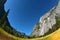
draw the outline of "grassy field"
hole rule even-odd
[[[6,32],[1,28],[0,29],[0,40],[60,40],[60,28],[56,31],[44,37],[38,38],[34,38],[30,39],[26,38],[22,38],[16,37],[10,34],[9,34]]]

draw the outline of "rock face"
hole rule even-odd
[[[58,4],[54,6],[51,10],[42,16],[39,21],[38,24],[34,25],[36,26],[34,27],[32,32],[30,36],[34,36],[39,37],[37,36],[42,36],[50,30],[48,29],[52,29],[52,26],[56,24],[56,17],[55,19],[56,16],[60,17],[60,0],[59,0]]]

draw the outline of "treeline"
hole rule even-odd
[[[15,30],[17,29],[12,28],[7,20],[9,20],[7,18],[7,14],[9,13],[5,13],[4,15],[0,20],[0,27],[4,29],[4,30],[10,34],[11,34],[18,37],[23,37],[21,38],[26,37],[27,37],[25,33],[22,33]]]

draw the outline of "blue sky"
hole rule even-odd
[[[30,33],[31,33],[34,26],[39,20],[42,15],[44,15],[48,10],[49,12],[49,8],[50,10],[53,6],[57,4],[58,0],[7,0],[6,4],[5,5],[5,10],[7,11],[9,8],[10,10],[8,17],[10,23],[12,27],[16,29],[17,31],[27,33],[25,34],[30,35]]]

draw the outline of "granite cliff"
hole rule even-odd
[[[59,28],[60,24],[60,0],[59,0],[57,5],[56,5],[51,9],[49,10],[51,11],[49,11],[42,16],[39,21],[35,26],[32,31],[31,35],[29,36],[36,36],[34,37],[43,36],[53,32]]]

